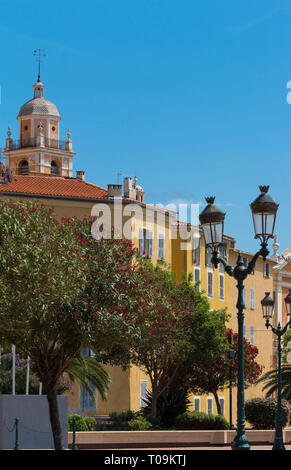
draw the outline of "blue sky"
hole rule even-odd
[[[85,170],[87,180],[105,187],[109,183],[116,183],[119,171],[125,176],[137,175],[139,183],[144,187],[147,202],[167,204],[171,202],[199,203],[205,196],[216,195],[216,200],[227,213],[225,231],[236,238],[238,247],[247,251],[255,251],[259,245],[254,239],[249,203],[258,195],[258,185],[269,184],[271,196],[280,204],[276,227],[281,251],[291,244],[290,176],[291,172],[291,106],[287,101],[287,85],[291,78],[291,4],[287,1],[259,1],[141,0],[51,1],[43,4],[29,0],[0,0],[1,101],[0,112],[1,146],[5,140],[8,125],[12,127],[13,137],[17,138],[17,114],[21,105],[32,97],[32,85],[37,79],[37,65],[33,56],[33,49],[43,48],[46,54],[41,77],[46,86],[44,95],[56,104],[62,116],[62,139],[70,126],[74,149],[77,153],[74,164],[74,170]]]

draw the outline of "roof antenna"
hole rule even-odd
[[[33,56],[36,57],[36,61],[38,62],[38,78],[37,82],[40,82],[40,65],[42,62],[41,58],[44,57],[46,57],[46,55],[43,49],[37,49],[33,51]]]

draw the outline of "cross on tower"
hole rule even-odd
[[[40,82],[40,65],[42,62],[41,58],[46,56],[43,49],[37,49],[33,51],[33,56],[36,57],[36,61],[38,62],[38,82]]]

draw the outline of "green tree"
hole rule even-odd
[[[222,326],[221,320],[217,313],[210,310],[209,302],[194,287],[190,279],[184,279],[182,283],[177,284],[173,275],[164,263],[158,263],[155,267],[147,258],[140,258],[136,271],[138,278],[136,285],[137,304],[134,310],[133,322],[134,326],[134,334],[131,338],[130,347],[131,362],[141,367],[148,375],[151,383],[151,417],[155,418],[157,414],[158,399],[174,380],[176,376],[190,367],[194,362],[199,363],[203,360],[210,359],[217,351],[221,344]]]
[[[57,403],[57,383],[62,374],[67,371],[74,359],[78,358],[82,349],[97,344],[101,348],[108,342],[113,344],[124,333],[120,330],[122,314],[116,310],[130,297],[128,293],[130,286],[133,250],[129,243],[112,240],[95,240],[91,234],[92,219],[66,219],[59,224],[50,210],[37,204],[0,202],[0,297],[2,307],[0,313],[0,333],[7,343],[14,344],[22,357],[30,356],[34,371],[46,390],[55,449],[63,449],[62,436]],[[113,287],[120,281],[119,289]]]
[[[199,394],[208,393],[213,393],[217,407],[218,413],[221,414],[221,409],[218,396],[218,391],[225,389],[229,383],[230,375],[230,368],[232,365],[232,381],[233,385],[237,385],[238,375],[238,367],[237,363],[238,357],[238,334],[233,334],[231,329],[225,328],[221,346],[218,353],[214,355],[211,361],[200,364],[196,364],[188,370],[188,375],[186,379],[189,389],[194,392]],[[245,387],[255,384],[262,372],[263,367],[258,364],[255,360],[258,354],[258,350],[256,346],[252,346],[248,340],[244,339],[244,361]],[[235,352],[234,358],[229,357],[230,341],[230,335],[232,338],[232,343],[231,347]]]

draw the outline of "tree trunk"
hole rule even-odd
[[[49,412],[50,420],[53,436],[55,450],[64,450],[64,445],[62,437],[62,431],[59,418],[59,415],[57,399],[57,393],[55,388],[49,389],[49,387],[46,387],[47,393],[47,398],[49,406]]]
[[[154,418],[156,418],[157,414],[157,408],[158,392],[156,388],[153,388],[152,391],[151,409],[151,416]]]
[[[221,411],[221,407],[218,396],[216,391],[214,392],[213,393],[215,400],[217,408],[218,415],[219,414],[221,415],[222,414]]]

